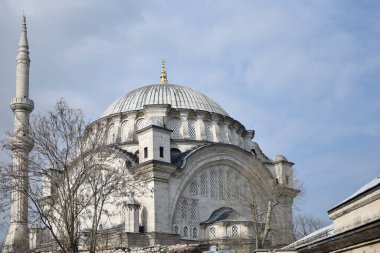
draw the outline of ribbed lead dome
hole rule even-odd
[[[229,115],[215,101],[203,94],[190,88],[183,86],[171,84],[164,85],[160,84],[155,84],[142,87],[134,90],[119,98],[109,106],[102,116],[103,117],[117,113],[139,110],[143,109],[143,105],[164,104],[170,104],[172,108],[181,109],[186,109],[201,110],[221,114],[227,116]]]

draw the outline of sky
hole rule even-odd
[[[328,220],[327,211],[380,174],[380,1],[330,0],[280,1],[174,0],[132,1],[128,0],[100,1],[0,0],[0,138],[13,127],[13,115],[8,103],[15,94],[15,60],[23,12],[27,18],[31,62],[30,77],[30,97],[35,103],[34,113],[44,113],[52,109],[56,101],[62,97],[73,107],[81,108],[89,121],[96,120],[112,102],[134,88],[160,82],[161,59],[165,59],[169,83],[181,84],[202,92],[215,100],[235,119],[256,132],[254,139],[270,158],[280,153],[295,163],[295,175],[303,185],[304,195],[296,201],[296,212]],[[0,160],[7,160],[7,155],[0,149]]]

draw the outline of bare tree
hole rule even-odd
[[[85,233],[89,234],[89,252],[95,252],[98,233],[102,221],[108,216],[116,215],[115,204],[121,203],[124,198],[130,194],[143,191],[139,182],[131,172],[130,168],[136,161],[133,156],[111,144],[107,146],[106,139],[106,126],[90,126],[85,122],[82,111],[70,108],[62,99],[57,102],[54,110],[45,115],[38,115],[33,117],[29,133],[34,142],[34,147],[28,160],[29,188],[22,193],[27,195],[29,200],[29,220],[41,222],[62,252],[78,252],[81,237]],[[15,188],[11,180],[20,176],[13,172],[11,165],[1,167],[1,193],[7,195]],[[11,142],[6,142],[5,148],[12,151]]]
[[[245,197],[244,202],[249,209],[251,214],[252,221],[253,227],[253,232],[255,240],[255,249],[264,248],[266,243],[270,232],[274,229],[273,224],[273,217],[274,213],[278,207],[283,204],[289,204],[289,198],[285,196],[285,192],[289,190],[279,185],[273,185],[273,188],[267,194],[266,199],[257,199],[256,194],[252,193]],[[281,231],[282,234],[286,231]]]
[[[256,250],[267,246],[268,238],[271,233],[275,233],[284,237],[293,239],[294,237],[291,229],[292,225],[291,223],[287,224],[283,227],[275,226],[274,219],[275,214],[284,207],[292,208],[294,196],[295,198],[301,190],[281,184],[274,180],[265,184],[265,189],[259,194],[256,192],[257,188],[254,188],[255,182],[247,180],[247,186],[246,193],[240,195],[239,200],[240,204],[248,208],[252,221],[254,240],[254,246]],[[265,166],[257,161],[256,166]],[[289,217],[289,222],[291,221],[291,217]]]
[[[293,229],[295,236],[297,240],[303,238],[303,237],[308,235],[313,232],[328,225],[328,222],[319,218],[313,217],[309,215],[305,214],[300,214],[294,217],[293,225]]]

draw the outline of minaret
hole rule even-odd
[[[33,141],[29,134],[29,116],[34,108],[34,102],[29,99],[29,68],[30,64],[29,51],[27,36],[26,18],[23,16],[22,30],[19,42],[18,51],[16,59],[16,96],[12,98],[10,106],[14,114],[14,133],[9,142],[12,152],[12,160],[13,172],[15,176],[13,180],[12,200],[11,209],[11,218],[9,230],[4,245],[4,252],[27,252],[29,249],[29,243],[28,220],[27,214],[28,210],[28,200],[27,196],[28,188],[28,160],[29,154],[33,147]]]

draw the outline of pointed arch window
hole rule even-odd
[[[201,175],[200,178],[200,194],[203,196],[207,196],[207,177],[205,173]]]
[[[175,117],[174,117],[170,119],[170,126],[171,130],[173,130],[171,134],[171,137],[174,139],[180,139],[181,137],[180,130],[181,124],[181,120],[179,118]]]
[[[137,130],[138,130],[142,129],[147,126],[146,120],[144,119],[140,119],[136,122],[136,126]]]
[[[224,181],[224,174],[223,170],[220,169],[218,174],[219,188],[219,197],[220,199],[224,199],[224,192],[225,188],[224,183],[225,179]]]
[[[192,119],[189,119],[188,121],[188,125],[189,137],[191,140],[195,140],[196,138],[196,120]]]
[[[218,124],[216,127],[217,133],[217,137],[219,142],[224,142],[225,140],[224,135],[223,126],[222,124]]]
[[[192,230],[192,238],[194,239],[198,238],[198,228],[197,227],[193,227]]]
[[[214,227],[210,227],[209,232],[209,238],[211,239],[216,238],[216,228]]]
[[[188,218],[188,204],[187,200],[183,200],[182,203],[181,209],[182,219],[187,220]]]
[[[217,178],[215,170],[211,170],[210,175],[210,194],[212,198],[216,198],[217,196]]]
[[[197,195],[197,185],[195,181],[192,181],[190,185],[190,186],[189,190],[191,195]]]
[[[178,225],[174,225],[173,230],[173,234],[180,234],[180,226]]]
[[[238,237],[239,235],[239,230],[238,226],[234,225],[231,227],[231,236],[234,237]]]
[[[183,229],[183,236],[184,238],[188,238],[189,236],[189,227],[187,226],[186,225]]]
[[[196,220],[197,218],[197,203],[194,199],[194,201],[192,201],[190,208],[190,219],[192,220]]]
[[[234,181],[235,185],[234,194],[234,198],[235,200],[239,200],[240,196],[240,179],[238,175],[236,173],[235,178],[235,183]]]
[[[123,142],[128,140],[128,121],[124,121],[122,124],[121,129],[121,141],[123,141]]]
[[[208,121],[204,121],[204,128],[205,132],[206,140],[211,141],[212,141],[211,123]]]
[[[233,180],[231,180],[230,181],[232,173],[229,169],[226,173],[226,179],[227,177],[226,185],[227,183],[226,192],[226,196],[227,200],[231,200],[232,195],[231,191],[232,187],[232,184]]]
[[[115,142],[116,138],[116,128],[114,124],[112,124],[109,126],[108,133],[107,144],[110,144]]]

